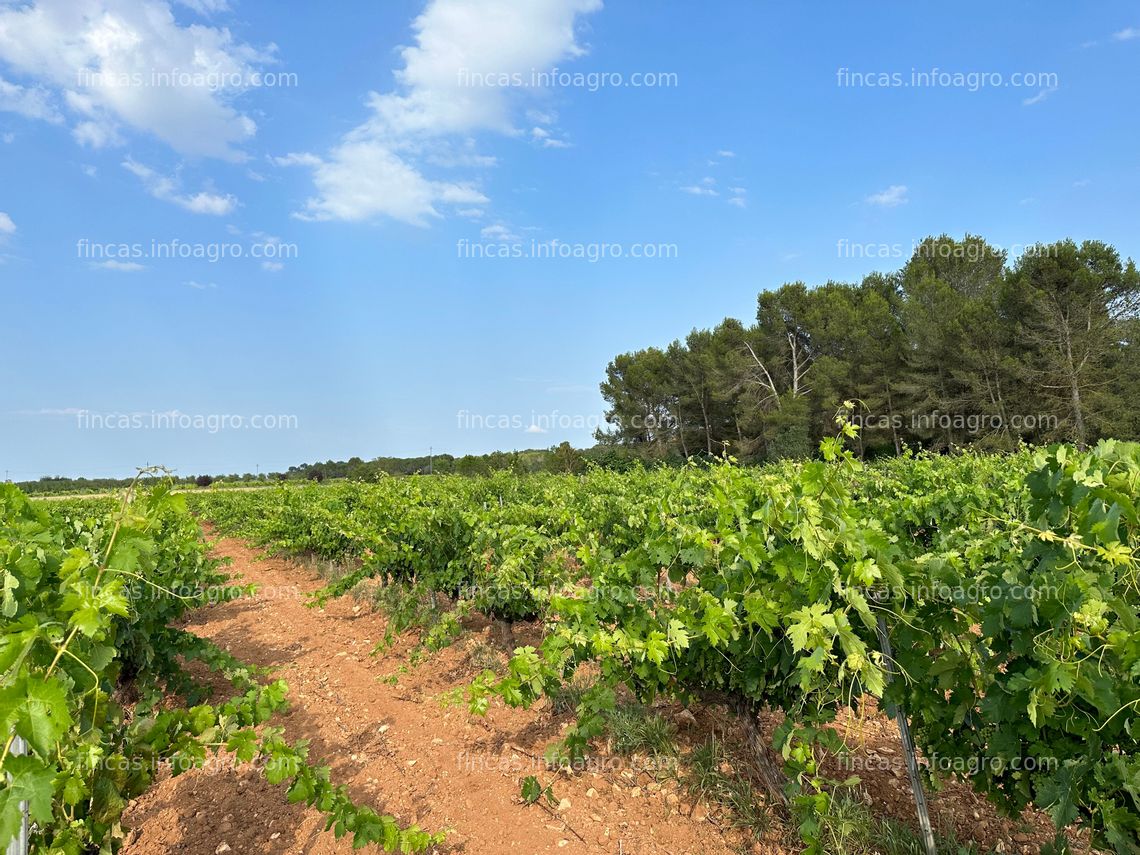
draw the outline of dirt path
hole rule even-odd
[[[549,779],[538,758],[569,719],[555,717],[548,707],[525,712],[494,705],[485,719],[469,715],[464,705],[448,705],[439,699],[447,690],[466,685],[483,666],[471,659],[488,656],[490,635],[477,633],[434,655],[393,684],[380,681],[406,663],[406,642],[380,655],[369,655],[384,633],[383,618],[345,596],[321,610],[306,607],[304,594],[321,586],[321,580],[290,561],[264,557],[238,540],[222,539],[215,553],[232,558],[234,575],[261,586],[256,597],[201,609],[186,626],[247,662],[269,667],[290,686],[291,711],[277,719],[290,739],[310,739],[310,759],[331,766],[333,781],[346,784],[355,800],[430,830],[452,829],[441,851],[486,855],[502,853],[695,853],[739,852],[740,836],[715,824],[700,806],[692,811],[674,785],[659,786],[616,757],[593,770],[554,781],[555,795],[566,802],[551,811],[518,803],[519,780],[529,774]],[[256,770],[219,763],[159,783],[131,805],[124,822],[131,829],[124,855],[247,853],[349,853],[349,840],[336,841],[316,811],[286,804],[284,789],[268,785]],[[775,844],[755,846],[754,852],[779,853],[785,851]]]

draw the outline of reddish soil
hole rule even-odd
[[[541,754],[570,719],[554,716],[545,704],[526,712],[493,704],[487,717],[470,716],[464,704],[448,704],[439,696],[451,689],[466,686],[482,668],[491,642],[490,628],[471,634],[401,675],[396,686],[380,680],[407,664],[408,640],[377,656],[370,653],[384,635],[384,618],[346,597],[330,602],[324,610],[306,607],[304,593],[321,587],[321,579],[292,562],[266,557],[237,540],[221,539],[215,553],[233,558],[232,573],[261,587],[255,597],[204,608],[193,615],[186,628],[208,638],[246,662],[269,667],[289,684],[292,708],[273,723],[282,725],[288,738],[310,740],[310,760],[331,766],[333,781],[346,784],[354,800],[428,830],[450,829],[441,852],[493,855],[497,853],[708,853],[718,855],[739,851],[742,835],[715,825],[704,808],[690,809],[674,785],[657,785],[647,773],[635,774],[628,760],[602,757],[595,768],[570,776],[545,772]],[[123,855],[246,853],[351,853],[350,839],[336,841],[317,811],[286,803],[284,789],[268,785],[256,770],[222,761],[160,782],[131,805],[123,821],[131,829]],[[526,806],[519,801],[520,779],[532,774],[552,783],[560,807]],[[757,849],[778,854],[781,848]]]
[[[718,808],[693,803],[670,776],[652,776],[637,759],[599,754],[588,768],[573,774],[548,772],[540,758],[571,720],[568,714],[556,715],[545,700],[530,711],[508,709],[494,702],[487,717],[472,716],[452,695],[486,667],[504,667],[511,643],[535,643],[537,627],[516,627],[513,640],[500,638],[496,626],[478,625],[454,644],[412,666],[407,658],[416,638],[406,636],[382,653],[372,652],[386,631],[383,617],[349,597],[330,601],[325,609],[308,608],[305,595],[325,584],[310,567],[265,555],[235,539],[220,539],[214,553],[231,559],[233,575],[260,587],[255,597],[207,607],[195,613],[185,626],[249,663],[270,668],[289,684],[291,709],[276,720],[289,738],[310,740],[310,761],[331,766],[333,782],[346,784],[355,801],[427,829],[449,831],[439,853],[620,853],[624,855],[718,855],[741,852],[776,855],[798,851],[795,832],[778,819],[760,841],[733,827],[732,818]],[[259,853],[351,853],[351,840],[336,841],[317,811],[286,803],[284,789],[268,785],[257,770],[221,759],[174,779],[167,776],[131,805],[123,820],[130,830],[123,855]],[[953,784],[929,797],[936,828],[1002,853],[1036,853],[1050,834],[1044,817],[1027,815],[1025,823],[1003,820],[964,784]],[[896,726],[884,715],[873,713],[863,720],[841,722],[856,757],[864,757],[863,793],[875,812],[913,824],[914,813]],[[660,711],[676,720],[682,749],[702,743],[712,732],[726,737],[727,745],[742,744],[734,719],[721,708],[664,706]],[[552,783],[558,807],[526,806],[519,799],[520,780],[529,774]],[[761,725],[770,730],[775,721],[766,715]],[[207,679],[222,692],[224,680]]]

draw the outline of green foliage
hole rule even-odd
[[[218,562],[208,557],[197,524],[167,481],[140,492],[132,486],[116,510],[85,515],[80,507],[60,502],[48,511],[31,503],[13,486],[0,484],[0,608],[5,618],[0,638],[0,734],[6,735],[0,759],[0,845],[6,845],[20,825],[20,802],[26,801],[33,824],[33,847],[44,851],[75,853],[117,850],[122,832],[120,818],[129,800],[146,791],[163,763],[178,774],[205,763],[210,755],[225,747],[243,762],[259,761],[270,783],[287,785],[290,800],[307,802],[325,813],[336,836],[352,832],[355,846],[373,842],[405,851],[422,851],[442,839],[353,804],[342,788],[330,784],[328,770],[309,766],[304,743],[288,744],[278,728],[260,727],[286,706],[286,685],[281,681],[258,683],[259,673],[203,639],[173,627],[191,608],[243,596],[249,589],[232,584]],[[207,693],[190,679],[183,664],[194,659],[227,676],[238,694],[218,706],[203,702]],[[161,703],[167,690],[179,691],[190,705],[169,710]],[[129,715],[118,700],[127,684],[139,698]],[[30,752],[20,757],[12,752],[15,735],[25,739]]]
[[[520,796],[524,803],[529,805],[537,803],[544,798],[552,805],[556,805],[558,801],[554,794],[550,783],[544,785],[534,776],[527,776],[521,781]]]
[[[861,462],[853,404],[842,407],[839,434],[820,443],[820,459],[743,469],[731,460],[673,470],[591,471],[581,476],[496,476],[478,481],[447,477],[195,497],[196,506],[223,526],[279,547],[361,560],[365,574],[425,586],[500,617],[544,619],[546,633],[540,645],[516,648],[505,673],[484,672],[468,689],[470,710],[485,713],[493,699],[526,706],[545,696],[577,717],[549,757],[555,764],[576,761],[621,717],[616,699],[622,686],[644,704],[663,694],[685,701],[710,695],[763,704],[787,715],[775,745],[783,757],[794,816],[811,853],[823,851],[834,806],[853,782],[828,780],[818,757],[844,749],[830,722],[846,707],[858,712],[866,696],[905,708],[922,753],[939,759],[930,775],[960,775],[1004,811],[1015,813],[1031,805],[1047,810],[1059,827],[1075,822],[1087,828],[1097,844],[1125,854],[1140,845],[1136,736],[1140,703],[1140,624],[1136,557],[1140,488],[1140,445],[1107,441],[1084,453],[1065,446],[1006,454],[904,455],[871,465]],[[894,647],[895,678],[888,683],[875,627],[884,618]],[[583,666],[594,676],[587,687],[573,683]],[[956,270],[954,279],[966,288],[970,270]]]
[[[772,817],[747,778],[735,774],[723,743],[714,737],[695,749],[685,758],[688,768],[680,781],[695,801],[705,800],[728,810],[733,824],[738,827],[747,829],[759,839],[770,829]]]
[[[672,723],[660,715],[639,704],[621,704],[606,716],[606,723],[613,750],[619,754],[628,755],[636,753],[643,753],[651,755],[671,755],[676,753],[675,740],[676,730]]]
[[[968,233],[959,240],[944,234],[921,241],[900,271],[870,274],[858,283],[829,282],[812,287],[796,281],[759,293],[754,324],[728,318],[712,329],[697,329],[665,348],[652,347],[616,356],[607,367],[600,391],[608,403],[609,432],[596,434],[602,447],[620,447],[660,461],[720,454],[725,446],[740,459],[769,461],[808,456],[831,431],[831,415],[844,399],[861,401],[859,417],[866,430],[856,443],[860,455],[901,454],[907,445],[936,450],[970,447],[1011,451],[1024,442],[1070,441],[1081,447],[1105,436],[1140,439],[1140,421],[1134,404],[1140,391],[1140,348],[1136,347],[1140,280],[1135,264],[1099,241],[1065,241],[1028,247],[1019,260],[1008,259],[1005,252]]]
[[[834,800],[822,822],[822,847],[825,852],[846,855],[925,855],[926,850],[920,836],[908,826],[893,820],[875,817],[863,802],[847,797],[843,797]],[[936,837],[937,855],[983,855],[975,846],[959,844],[953,836]]]

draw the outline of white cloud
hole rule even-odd
[[[601,0],[528,0],[524,5],[506,0],[431,0],[413,23],[414,43],[400,50],[403,66],[395,71],[397,90],[386,94],[370,93],[366,101],[371,115],[322,157],[307,152],[276,159],[280,165],[302,165],[312,169],[316,193],[296,215],[302,219],[361,221],[383,216],[420,226],[441,215],[443,205],[482,205],[488,201],[473,181],[433,178],[424,174],[424,153],[429,165],[457,163],[458,155],[448,147],[448,140],[487,131],[513,136],[521,135],[512,117],[518,92],[509,87],[472,85],[480,80],[517,73],[529,76],[532,69],[544,69],[585,52],[575,38],[576,17],[601,9]],[[565,141],[556,141],[544,147],[562,147]],[[470,152],[459,150],[470,161]]]
[[[15,133],[7,132],[0,135],[0,141],[6,144],[11,144],[16,138]]]
[[[567,148],[572,145],[566,140],[555,137],[546,129],[540,126],[536,126],[531,129],[530,134],[532,140],[546,148]]]
[[[425,163],[450,169],[463,168],[487,168],[496,166],[498,162],[496,157],[479,153],[476,148],[476,141],[469,137],[457,144],[445,139],[424,141],[417,145],[418,153]]]
[[[123,145],[125,141],[114,126],[92,121],[85,121],[77,124],[73,130],[73,138],[82,145],[97,149],[106,147]]]
[[[1057,91],[1057,87],[1042,88],[1036,95],[1023,99],[1022,104],[1025,106],[1031,106],[1039,103],[1045,100]]]
[[[904,204],[909,201],[907,196],[908,188],[904,185],[892,185],[884,190],[869,196],[865,200],[868,204],[885,207],[895,207]]]
[[[439,215],[436,205],[443,203],[470,205],[485,204],[490,200],[471,184],[430,180],[383,142],[361,140],[344,142],[332,151],[326,161],[309,154],[291,155],[277,161],[311,166],[318,195],[309,199],[302,210],[294,215],[300,219],[320,221],[327,220],[361,221],[380,215],[417,225],[426,225],[426,217]]]
[[[543,434],[547,433],[547,430],[536,424],[532,423],[523,431],[528,434]]]
[[[204,290],[215,289],[217,288],[216,284],[212,282],[206,283],[200,283],[194,280],[190,280],[185,283],[188,287],[198,290]]]
[[[1084,178],[1085,179],[1080,179],[1073,182],[1073,188],[1082,188],[1088,186],[1092,183],[1090,179]]]
[[[12,234],[16,231],[16,227],[10,216],[7,213],[0,211],[0,235],[8,235]]]
[[[193,194],[179,193],[180,185],[178,179],[165,176],[128,157],[122,164],[126,169],[141,179],[147,192],[155,198],[172,203],[195,213],[223,216],[232,212],[239,203],[233,195],[224,195],[203,191]]]
[[[718,150],[715,155],[720,158],[734,158],[737,154],[733,151],[729,150]]]
[[[258,230],[252,232],[251,236],[260,248],[259,256],[264,259],[259,266],[263,269],[270,272],[279,272],[285,268],[285,263],[275,259],[279,257],[288,257],[282,253],[282,245],[280,237]]]
[[[558,119],[558,111],[549,110],[530,109],[526,110],[525,115],[528,120],[538,125],[552,125],[556,123]]]
[[[502,242],[516,242],[522,240],[520,236],[516,234],[507,226],[501,223],[496,223],[485,227],[480,231],[480,235],[483,239]]]
[[[230,10],[227,0],[176,0],[178,4],[190,9],[203,16],[206,16]]]
[[[1136,27],[1128,27],[1113,34],[1112,38],[1116,41],[1128,41],[1140,38],[1140,28]]]
[[[21,4],[0,3],[0,60],[29,84],[0,90],[0,107],[51,121],[61,121],[65,110],[75,137],[81,144],[99,147],[121,143],[123,127],[153,135],[183,154],[241,160],[239,146],[255,134],[255,122],[232,105],[233,98],[250,87],[252,75],[275,61],[272,47],[262,50],[235,40],[228,29],[203,25],[179,26],[167,0],[35,0]],[[188,0],[183,4],[201,13],[222,11],[226,4],[217,0]]]
[[[63,122],[63,117],[53,105],[51,93],[42,87],[24,87],[0,78],[0,111],[17,113],[26,117],[56,123]]]
[[[98,269],[102,269],[120,272],[136,272],[144,270],[145,266],[136,262],[125,262],[111,259],[99,262],[92,262],[91,267]]]
[[[719,192],[712,186],[714,182],[710,178],[702,179],[700,184],[682,186],[680,189],[684,192],[692,195],[705,196],[719,196]]]

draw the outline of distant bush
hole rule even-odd
[[[214,479],[210,476],[206,475],[201,475],[196,478],[194,483],[199,487],[208,487],[212,484]]]

